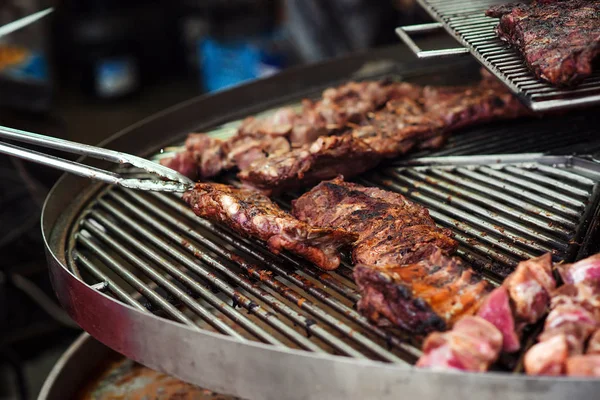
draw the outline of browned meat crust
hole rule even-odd
[[[457,248],[457,242],[451,238],[451,231],[437,227],[426,209],[410,201],[399,194],[349,183],[339,177],[334,180],[323,182],[293,202],[293,216],[314,226],[325,227],[336,227],[359,234],[352,255],[355,262],[370,265],[400,265],[413,263],[427,257],[438,249],[451,253]]]
[[[456,250],[457,242],[450,237],[451,232],[437,227],[426,209],[410,201],[400,194],[344,182],[340,177],[331,181],[323,182],[293,202],[293,214],[301,220],[320,227],[336,227],[357,233],[358,237],[354,245],[352,256],[357,265],[354,271],[354,277],[363,297],[358,304],[359,310],[375,323],[393,325],[415,333],[424,333],[449,327],[460,316],[474,313],[490,287],[480,276],[457,259],[446,256]]]
[[[238,233],[265,241],[271,251],[277,254],[282,250],[288,250],[307,259],[323,269],[330,270],[337,268],[340,263],[339,247],[351,244],[357,236],[342,229],[332,228],[316,228],[295,218],[281,209],[267,197],[255,191],[247,189],[238,189],[224,184],[198,183],[194,188],[184,194],[183,199],[189,204],[196,215],[207,219],[225,224]]]
[[[539,78],[559,86],[574,86],[592,73],[593,61],[600,52],[600,1],[584,0],[574,0],[572,1],[534,1],[529,4],[521,3],[497,6],[489,9],[485,15],[501,19],[497,28],[498,35],[517,49],[523,56],[530,70]]]
[[[446,256],[438,249],[430,255],[417,263],[407,265],[369,266],[361,264],[355,267],[354,278],[363,296],[358,304],[359,310],[371,320],[381,324],[384,316],[395,326],[419,334],[443,330],[452,326],[458,318],[475,313],[487,293],[491,290],[491,286],[479,275],[457,258]]]
[[[441,146],[446,134],[455,129],[473,124],[500,118],[512,118],[530,113],[500,84],[487,76],[480,83],[474,86],[447,88],[426,87],[419,91],[417,97],[397,97],[387,103],[385,109],[369,115],[368,119],[348,132],[341,134],[339,138],[327,137],[320,137],[315,143],[290,152],[258,160],[239,173],[238,177],[247,185],[266,191],[277,192],[300,187],[325,179],[330,179],[341,174],[349,178],[373,167],[385,159],[405,154],[416,147],[424,148]],[[411,95],[418,93],[414,90]]]

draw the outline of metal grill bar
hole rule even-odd
[[[153,207],[150,211],[155,213],[158,217],[163,219],[179,230],[184,232],[197,241],[216,253],[234,262],[250,276],[265,284],[290,301],[298,305],[320,320],[346,335],[351,336],[354,341],[376,354],[384,360],[399,362],[403,361],[378,345],[371,341],[361,334],[327,313],[297,292],[290,289],[290,285],[285,283],[289,276],[294,277],[291,273],[277,268],[276,272],[281,273],[276,280],[258,266],[224,249],[197,232],[191,227],[171,218],[161,210]],[[138,193],[126,192],[132,197],[138,200],[141,205],[148,204],[142,200]],[[120,198],[120,203],[132,211],[131,204]],[[146,214],[139,212],[136,208],[134,212],[141,218],[146,218]],[[352,310],[339,304],[344,313]],[[233,272],[227,270],[226,274],[237,277]],[[326,294],[315,290],[320,296],[326,297]],[[192,214],[190,216],[195,220],[199,219]],[[296,281],[302,281],[297,276]]]
[[[154,291],[148,290],[148,286],[140,279],[128,270],[121,268],[118,262],[112,257],[108,255],[106,250],[101,248],[98,244],[81,234],[77,236],[78,242],[91,251],[97,257],[102,260],[104,264],[108,266],[122,278],[139,292],[147,297],[149,301],[168,313],[171,317],[195,329],[199,329],[193,321],[163,298]]]
[[[227,305],[220,299],[165,259],[156,252],[145,246],[103,215],[97,211],[92,211],[90,215],[93,221],[97,220],[100,225],[106,227],[119,238],[133,247],[177,279],[199,295],[212,306],[219,309],[236,323],[266,343],[282,346],[281,342],[250,321],[232,307]],[[155,281],[160,281],[162,285],[173,287],[169,282],[162,283],[164,279],[160,273],[154,270],[146,263],[106,234],[93,225],[88,221],[84,221],[84,227],[93,231],[95,235],[105,241],[122,255],[127,258],[141,270],[146,272],[149,277]],[[184,293],[176,295],[181,302],[194,311],[218,330],[231,336],[243,339],[236,331],[215,317],[211,312],[200,306],[196,300]],[[170,290],[176,293],[181,291],[176,287]]]
[[[216,288],[225,293],[230,297],[234,299],[236,303],[246,308],[249,312],[254,314],[261,318],[304,349],[314,351],[322,351],[319,347],[286,325],[280,322],[273,313],[265,310],[249,298],[243,295],[213,273],[203,267],[192,258],[180,251],[175,249],[173,245],[161,239],[150,231],[145,228],[104,200],[100,200],[99,205],[108,211],[120,221],[130,226],[155,245],[165,251],[191,270],[206,280]],[[272,298],[267,294],[255,290],[255,292],[271,300],[270,305],[281,309],[285,315],[287,311],[287,316],[298,321],[298,323],[307,323],[302,318],[291,310],[282,306],[278,307],[278,301]],[[207,262],[213,266],[219,264],[207,254],[198,249],[193,249],[200,254],[204,254],[203,261]],[[173,234],[175,240],[179,239],[179,244],[186,240],[177,235]],[[252,286],[252,283],[246,281],[244,286]],[[221,268],[227,268],[225,265]]]
[[[495,32],[495,28],[498,23],[497,19],[485,16],[485,12],[490,6],[504,3],[504,1],[477,0],[466,3],[449,0],[418,0],[420,5],[470,52],[481,63],[502,81],[532,109],[538,111],[552,110],[600,103],[600,71],[595,72],[577,87],[573,89],[564,89],[555,87],[545,82],[538,81],[529,70],[518,53],[499,38]]]
[[[119,299],[125,303],[138,309],[138,310],[146,312],[147,308],[143,306],[140,302],[135,299],[128,293],[124,290],[110,278],[100,270],[86,257],[77,252],[72,255],[74,259],[81,264],[95,277],[102,283],[109,285],[103,289],[112,293]]]

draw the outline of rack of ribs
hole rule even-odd
[[[419,334],[448,328],[461,316],[471,314],[477,309],[479,303],[491,289],[490,285],[478,274],[459,260],[448,256],[456,249],[457,243],[451,236],[450,231],[436,226],[428,211],[399,194],[346,182],[340,176],[334,180],[323,182],[293,202],[293,214],[300,220],[315,226],[326,228],[336,227],[356,233],[358,237],[353,246],[352,256],[355,263],[354,278],[363,296],[358,304],[358,309],[372,321],[381,325],[391,323],[395,326]]]
[[[442,145],[448,133],[463,127],[492,120],[514,118],[531,113],[500,83],[485,72],[482,81],[475,85],[459,87],[438,87],[428,86],[404,96],[397,96],[387,102],[384,109],[369,114],[363,122],[353,125],[349,130],[333,136],[320,136],[313,142],[296,149],[256,160],[241,170],[238,176],[245,184],[270,193],[275,193],[315,184],[324,179],[330,179],[343,174],[347,179],[374,167],[384,160],[400,156],[416,148],[435,148]]]
[[[339,249],[344,246],[348,246],[356,240],[356,235],[340,228],[321,228],[312,226],[295,218],[281,209],[267,197],[253,190],[235,188],[227,185],[211,183],[197,183],[194,188],[183,195],[184,201],[188,203],[195,214],[208,220],[223,223],[233,230],[245,236],[259,239],[265,242],[270,250],[276,254],[285,249],[303,257],[325,270],[331,270],[337,268],[340,263],[340,256]]]
[[[499,37],[513,46],[523,57],[528,67],[538,79],[542,79],[558,86],[574,86],[592,73],[593,61],[600,52],[600,0],[544,1],[537,0],[530,3],[512,3],[493,7],[486,11],[486,15],[500,19],[497,31]]]

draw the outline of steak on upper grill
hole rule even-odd
[[[194,188],[184,194],[183,199],[189,204],[196,215],[225,224],[238,233],[265,241],[270,250],[276,254],[285,249],[301,256],[314,263],[323,269],[330,270],[337,268],[340,263],[340,248],[350,244],[356,239],[356,235],[339,228],[316,228],[295,218],[281,209],[267,197],[255,191],[246,189],[238,189],[227,185],[208,183],[197,183]]]
[[[592,73],[593,61],[600,52],[600,0],[573,0],[571,1],[534,1],[529,4],[520,3],[497,6],[487,10],[486,15],[501,18],[497,29],[498,35],[518,50],[523,56],[527,65],[537,78],[542,79],[559,86],[571,86],[577,84]]]

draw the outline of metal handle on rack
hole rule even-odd
[[[396,33],[415,54],[419,58],[426,58],[458,55],[465,54],[470,51],[466,48],[462,47],[434,50],[423,50],[417,46],[408,33],[425,33],[441,29],[443,28],[442,24],[438,22],[430,23],[407,26],[403,26],[396,28]]]

